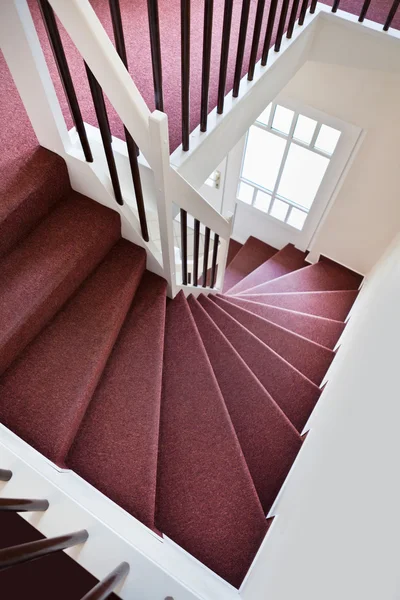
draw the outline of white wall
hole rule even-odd
[[[241,591],[242,599],[269,598],[276,600],[397,600],[400,596],[399,548],[400,544],[400,481],[399,470],[400,444],[399,425],[400,419],[399,362],[400,316],[400,235],[390,251],[382,260],[363,289],[342,340],[342,344],[329,375],[329,381],[310,421],[311,430],[273,511],[277,516],[258,557],[258,568],[251,573]]]
[[[313,253],[322,253],[364,274],[368,273],[391,239],[400,229],[400,161],[399,157],[400,123],[398,112],[400,104],[400,76],[394,73],[354,68],[333,64],[306,62],[282,92],[309,105],[365,129],[365,137],[331,210],[312,245]]]

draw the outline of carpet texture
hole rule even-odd
[[[228,291],[247,275],[266,261],[278,251],[271,246],[251,236],[237,253],[226,269],[223,288],[224,293]]]

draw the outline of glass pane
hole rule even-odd
[[[329,163],[329,159],[295,144],[291,144],[279,187],[278,194],[302,206],[308,210],[311,206]]]
[[[238,192],[238,199],[248,204],[252,203],[253,194],[255,189],[251,186],[243,182],[240,182]]]
[[[288,218],[287,223],[292,226],[299,230],[301,230],[307,217],[307,213],[306,213],[295,208],[292,208],[292,209]]]
[[[333,154],[341,134],[341,132],[326,125],[322,125],[319,133],[316,140],[315,147],[316,148],[330,154]]]
[[[257,191],[256,199],[254,203],[254,206],[260,210],[267,213],[270,205],[271,199],[271,195],[265,193],[260,191]]]
[[[310,144],[317,124],[317,121],[299,114],[297,121],[293,137],[307,144]]]
[[[282,221],[284,221],[286,217],[288,211],[289,205],[282,201],[278,199],[275,199],[273,206],[270,212],[270,215]]]
[[[266,189],[272,191],[274,187],[286,144],[285,140],[271,133],[257,127],[252,126],[249,131],[242,172],[242,177],[249,180]]]
[[[290,110],[279,105],[277,105],[275,110],[274,117],[272,123],[272,128],[276,130],[280,131],[288,135],[290,129],[294,113],[294,111]]]
[[[265,125],[268,125],[268,123],[271,111],[272,104],[270,103],[266,108],[260,115],[257,119],[257,121]]]

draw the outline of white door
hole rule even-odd
[[[309,107],[300,106],[292,100],[280,98],[266,108],[244,137],[228,156],[223,210],[224,215],[233,210],[232,203],[236,203],[234,237],[242,242],[251,234],[278,248],[290,242],[302,250],[306,250],[324,214],[333,203],[338,186],[361,133],[359,128]]]

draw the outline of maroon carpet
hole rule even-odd
[[[246,242],[238,251],[227,267],[224,280],[223,292],[226,292],[236,285],[240,281],[275,254],[277,250],[271,246],[251,236]]]

